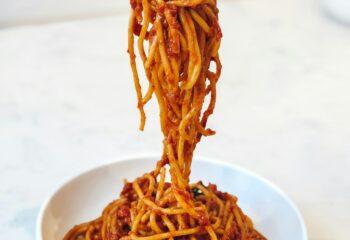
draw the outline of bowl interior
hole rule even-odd
[[[39,216],[37,226],[37,240],[61,240],[66,232],[75,224],[85,222],[93,219],[99,216],[106,205],[114,199],[118,198],[120,190],[122,189],[124,179],[132,180],[146,172],[151,171],[155,165],[156,157],[140,157],[117,162],[99,167],[84,173],[74,178],[66,183],[55,192],[44,205]],[[201,159],[194,161],[192,170],[191,183],[202,179],[204,183],[211,182],[217,184],[219,190],[225,191],[238,196],[239,200],[238,204],[248,216],[250,216],[254,223],[256,228],[260,231],[270,240],[307,240],[306,232],[304,223],[298,211],[290,200],[278,189],[270,183],[263,179],[247,171],[231,165],[214,161]]]

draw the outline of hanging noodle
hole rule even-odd
[[[155,170],[142,176],[131,182],[126,182],[119,199],[114,201],[107,206],[100,217],[93,221],[76,226],[67,233],[63,240],[158,240],[163,239],[180,240],[214,240],[219,239],[230,240],[260,240],[267,239],[254,229],[252,222],[237,205],[237,198],[229,194],[218,191],[214,184],[204,185],[200,182],[193,184],[189,183],[193,153],[195,148],[201,137],[213,135],[215,132],[205,126],[214,109],[216,100],[216,87],[221,71],[221,65],[218,52],[222,35],[218,21],[218,11],[215,0],[131,0],[131,13],[128,30],[128,49],[141,119],[140,130],[144,129],[146,119],[143,106],[155,95],[160,111],[161,130],[164,136],[163,156],[156,166]],[[136,63],[135,44],[138,49],[148,81],[148,91],[143,96]],[[169,166],[171,183],[164,181]],[[208,95],[208,106],[203,110],[204,102]],[[135,43],[135,36],[139,37]]]

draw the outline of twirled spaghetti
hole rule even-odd
[[[205,126],[214,109],[216,100],[216,86],[222,70],[218,52],[222,35],[218,21],[218,11],[215,0],[131,0],[131,13],[128,31],[128,49],[141,119],[140,129],[143,130],[146,118],[143,106],[155,95],[159,106],[161,127],[164,137],[162,158],[157,163],[155,170],[142,176],[131,182],[126,182],[119,198],[108,205],[103,212],[102,216],[93,221],[76,226],[67,233],[64,240],[156,240],[164,239],[193,240],[219,239],[228,240],[261,240],[265,238],[255,230],[251,221],[238,207],[236,197],[219,191],[213,183],[205,187],[201,182],[190,185],[189,180],[194,149],[202,136],[208,136],[216,133]],[[136,64],[135,45],[137,46],[148,81],[148,91],[143,95]],[[171,182],[165,182],[166,171],[169,170]],[[208,106],[203,110],[204,102],[208,95]],[[135,44],[135,36],[139,37]]]

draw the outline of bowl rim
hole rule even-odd
[[[133,162],[137,162],[145,158],[153,158],[158,159],[160,154],[150,153],[140,154],[125,155],[115,158],[111,158],[111,160],[101,164],[95,165],[84,170],[72,176],[66,178],[51,191],[48,195],[44,201],[41,206],[36,220],[35,237],[36,240],[44,240],[42,235],[43,225],[43,221],[44,215],[52,199],[57,193],[61,189],[63,188],[71,182],[79,178],[84,175],[103,168],[108,168],[108,167],[118,163]],[[198,162],[203,162],[207,163],[214,164],[227,168],[231,168],[250,176],[265,184],[271,188],[279,194],[285,200],[295,213],[301,226],[302,234],[302,240],[307,240],[308,238],[307,228],[304,220],[300,211],[295,204],[287,194],[276,185],[270,181],[263,177],[257,174],[250,170],[244,168],[233,163],[226,162],[208,157],[197,155],[193,157],[193,161]]]

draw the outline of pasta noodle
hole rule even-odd
[[[189,181],[194,150],[201,137],[216,134],[206,126],[208,118],[213,112],[216,101],[216,86],[221,73],[221,64],[218,52],[222,35],[218,20],[217,0],[131,0],[131,12],[128,30],[128,50],[141,119],[140,130],[144,129],[146,119],[144,107],[154,95],[159,105],[161,130],[164,136],[162,157],[157,163],[155,169],[131,182],[126,182],[119,198],[111,203],[104,209],[102,216],[93,221],[75,226],[65,235],[64,240],[157,240],[165,239],[176,240],[214,240],[218,239],[229,240],[260,240],[267,239],[254,229],[252,222],[237,205],[237,198],[227,193],[220,192],[214,184],[204,185],[200,182],[192,184]],[[136,45],[147,77],[148,89],[143,95],[136,60],[135,47]],[[167,171],[170,175],[171,183],[165,180]],[[204,108],[206,100],[208,104]]]

